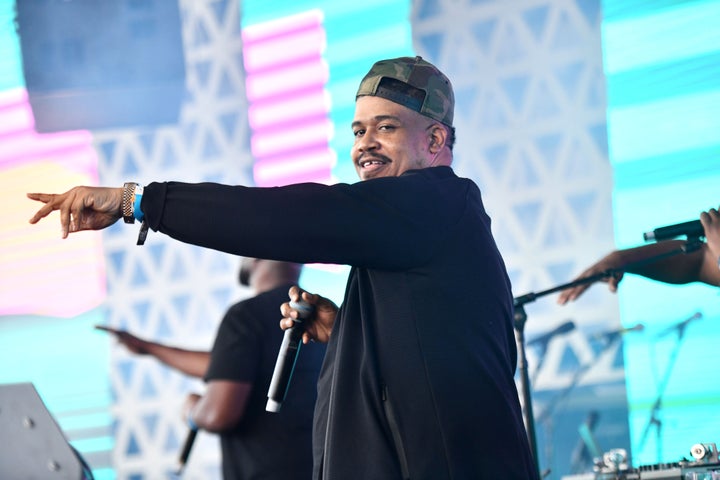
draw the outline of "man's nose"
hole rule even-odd
[[[373,133],[367,131],[360,139],[357,143],[356,146],[357,149],[362,152],[375,149],[378,147],[378,144],[375,137]]]

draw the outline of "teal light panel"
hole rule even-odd
[[[603,39],[604,67],[607,78],[609,156],[614,168],[614,222],[617,247],[624,248],[643,244],[643,233],[665,225],[697,219],[702,211],[720,205],[720,23],[720,1],[603,0]],[[625,343],[625,358],[632,464],[636,466],[678,461],[689,457],[692,444],[720,442],[720,383],[714,380],[709,366],[720,364],[720,300],[717,288],[697,284],[677,286],[651,281],[638,276],[626,275],[618,294],[623,325],[642,323],[647,327],[642,335]],[[675,327],[692,318],[683,329]]]
[[[112,400],[108,377],[109,349],[109,338],[104,334],[95,330],[94,325],[104,322],[104,313],[98,309],[70,319],[26,316],[7,316],[0,318],[0,362],[13,367],[0,370],[0,384],[28,382],[32,383],[68,441],[82,456],[93,471],[94,476],[97,480],[114,478],[113,473],[108,467],[108,453],[113,449],[112,420],[109,410]]]
[[[17,35],[15,24],[15,0],[0,0],[0,91],[26,86],[23,78],[19,39]]]

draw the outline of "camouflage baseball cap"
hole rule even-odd
[[[447,77],[433,65],[420,57],[402,57],[375,62],[360,84],[355,98],[366,95],[382,97],[416,111],[428,117],[452,127],[454,111],[454,95],[451,83]],[[420,96],[408,93],[406,88],[398,88],[398,81],[413,88],[409,90],[419,90]]]

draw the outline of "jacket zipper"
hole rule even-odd
[[[410,480],[409,469],[405,452],[395,414],[387,393],[387,385],[382,385],[382,398],[384,411],[389,425],[401,470],[403,480]]]

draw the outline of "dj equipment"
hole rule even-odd
[[[650,465],[646,465],[635,468],[627,467],[627,456],[625,450],[619,449],[610,450],[603,455],[602,459],[598,459],[593,472],[573,475],[563,476],[561,480],[720,480],[720,461],[716,444],[712,443],[698,443],[689,448],[693,460],[685,460],[675,463],[665,463]]]

